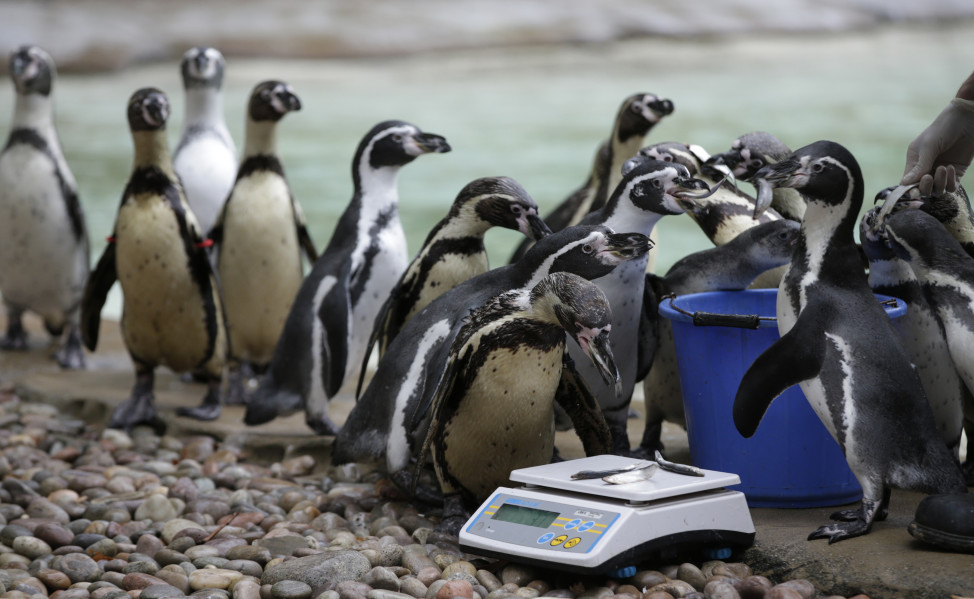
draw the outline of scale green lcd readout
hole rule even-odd
[[[581,470],[605,470],[623,467],[633,462],[632,458],[604,455],[512,471],[511,480],[525,485],[517,488],[499,488],[465,524],[460,533],[460,546],[471,553],[565,570],[595,573],[612,572],[651,557],[654,553],[686,547],[731,550],[748,546],[753,542],[754,529],[743,495],[722,487],[740,483],[738,475],[709,471],[699,478],[660,471],[648,480],[613,486],[600,480],[572,480],[571,475]]]

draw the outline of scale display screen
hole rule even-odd
[[[503,503],[492,517],[492,519],[541,528],[548,528],[561,513],[526,507],[509,503]]]

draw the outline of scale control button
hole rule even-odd
[[[578,544],[581,540],[578,536],[568,540],[564,543],[564,548],[569,549],[573,547]]]
[[[549,542],[554,536],[554,533],[549,532],[542,535],[542,536],[538,538],[537,543],[541,544]]]
[[[568,538],[567,535],[560,535],[556,537],[550,542],[551,547],[552,546],[557,546],[563,543]]]
[[[591,521],[587,521],[582,523],[581,523],[578,528],[578,532],[583,532],[587,531],[593,527],[595,522]]]
[[[576,518],[572,520],[565,524],[565,528],[566,530],[570,530],[575,528],[578,527],[581,522],[581,520]]]

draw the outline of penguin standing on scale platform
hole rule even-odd
[[[616,234],[606,227],[574,226],[547,236],[532,246],[519,262],[488,271],[461,284],[439,297],[414,317],[392,341],[374,376],[347,418],[332,447],[332,461],[335,465],[350,462],[374,462],[384,459],[389,473],[403,470],[422,445],[429,423],[428,409],[449,362],[449,351],[465,317],[495,296],[514,289],[530,289],[551,272],[570,272],[588,279],[604,276],[622,263],[642,258],[650,247],[648,238],[640,234]],[[493,422],[485,420],[482,425],[489,430]]]
[[[181,65],[181,72],[185,94],[185,116],[179,142],[173,154],[173,165],[180,179],[188,202],[203,232],[209,232],[234,184],[238,166],[235,146],[225,123],[221,91],[226,63],[220,51],[210,47],[193,47],[185,53]]]
[[[830,543],[868,533],[874,521],[886,519],[892,486],[929,493],[965,492],[962,474],[940,437],[920,379],[894,327],[868,285],[853,237],[863,199],[863,181],[859,165],[849,151],[834,142],[820,141],[800,149],[783,160],[756,173],[763,185],[797,188],[808,202],[797,248],[779,290],[776,311],[781,338],[759,356],[744,375],[735,399],[732,416],[740,434],[752,437],[772,400],[793,384],[799,384],[811,406],[842,449],[848,464],[864,491],[860,508],[833,513],[831,519],[840,521],[818,528],[808,539],[828,538]]]
[[[308,233],[300,206],[291,194],[277,151],[276,134],[278,123],[287,113],[301,109],[300,101],[289,84],[273,80],[259,83],[250,95],[246,125],[246,143],[236,182],[209,237],[217,244],[217,269],[222,287],[230,346],[229,390],[226,400],[228,404],[244,404],[244,379],[264,371],[269,363],[294,299],[303,279],[302,250],[311,264],[317,259],[317,253]]]
[[[585,183],[561,203],[544,220],[553,232],[578,224],[590,212],[600,209],[621,180],[623,165],[639,151],[650,132],[664,117],[673,113],[674,107],[672,100],[659,97],[651,93],[636,93],[626,98],[617,111],[609,138],[602,143],[596,153],[591,171]],[[512,262],[520,258],[530,245],[531,241],[523,241],[512,257]],[[656,259],[651,255],[650,261]]]
[[[337,427],[327,415],[328,399],[337,393],[348,376],[358,373],[378,311],[407,266],[408,258],[405,235],[399,219],[397,179],[401,168],[423,154],[449,152],[451,147],[442,136],[423,132],[414,125],[400,121],[385,121],[374,126],[361,141],[352,162],[354,192],[350,203],[340,218],[328,245],[299,289],[265,376],[249,402],[245,421],[251,425],[305,407],[309,427],[321,434],[335,434]]]
[[[461,283],[488,270],[488,258],[483,239],[488,228],[498,226],[518,231],[530,239],[537,241],[550,232],[539,216],[537,205],[519,183],[508,177],[485,177],[469,183],[459,192],[449,212],[429,233],[423,247],[404,272],[376,320],[373,334],[365,354],[366,361],[374,344],[378,344],[380,359],[389,343],[412,317],[439,296]],[[359,383],[361,389],[361,377],[365,372],[364,362]]]
[[[596,402],[583,386],[581,398],[574,393],[561,393],[563,368],[571,368],[571,362],[564,360],[569,337],[583,349],[609,385],[619,380],[608,341],[611,317],[608,301],[597,285],[570,273],[552,273],[531,289],[520,289],[501,294],[469,314],[452,345],[447,370],[431,405],[431,422],[417,463],[421,467],[426,451],[431,448],[436,473],[444,499],[443,528],[456,535],[474,506],[487,499],[500,486],[509,484],[511,470],[547,464],[552,458],[555,437],[554,408],[556,400],[571,416],[587,456],[607,454],[610,446],[610,434]]]
[[[22,321],[23,312],[31,310],[43,319],[45,327],[60,345],[54,356],[63,368],[84,368],[85,362],[79,331],[80,302],[89,267],[89,246],[85,223],[74,178],[64,158],[54,124],[52,90],[56,75],[54,62],[46,52],[35,46],[24,46],[10,56],[10,71],[17,95],[9,138],[0,153],[0,288],[7,311],[7,330],[0,347],[15,350],[27,349],[27,334]]]
[[[626,426],[631,398],[635,384],[647,375],[656,347],[655,321],[643,312],[647,257],[620,265],[612,272],[594,281],[605,293],[611,305],[612,317],[611,343],[621,377],[621,387],[605,384],[597,370],[580,355],[580,349],[573,345],[569,349],[580,373],[597,399],[612,433],[614,454],[627,455],[630,447]],[[604,225],[614,230],[629,231],[650,235],[658,221],[665,216],[681,214],[705,186],[701,181],[691,178],[688,170],[679,164],[639,157],[627,162],[623,178],[605,205],[601,209],[589,214],[582,222],[587,225]]]
[[[156,419],[153,390],[155,367],[167,366],[176,372],[198,371],[205,374],[208,390],[199,409],[178,411],[195,417],[213,417],[219,413],[221,379],[226,356],[226,338],[220,297],[199,227],[185,199],[171,163],[165,128],[170,108],[165,94],[152,87],[137,90],[129,100],[127,114],[134,145],[134,169],[125,188],[110,241],[86,284],[82,306],[82,336],[87,347],[94,352],[97,345],[101,310],[110,289],[117,280],[122,287],[123,301],[120,327],[124,343],[136,367],[136,381],[130,398],[115,409],[109,422],[109,427],[129,429],[140,423],[153,423]]]

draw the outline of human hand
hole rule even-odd
[[[920,195],[924,197],[932,196],[941,196],[945,193],[952,193],[956,191],[957,185],[959,178],[956,174],[954,166],[938,166],[933,175],[927,174],[923,175],[919,182],[919,187]]]
[[[901,184],[906,185],[921,182],[925,175],[936,185],[937,174],[935,170],[946,169],[939,175],[946,178],[949,173],[945,170],[952,167],[954,174],[949,184],[956,185],[956,180],[962,177],[974,158],[974,101],[954,98],[929,126],[910,143],[907,150],[906,165]]]

